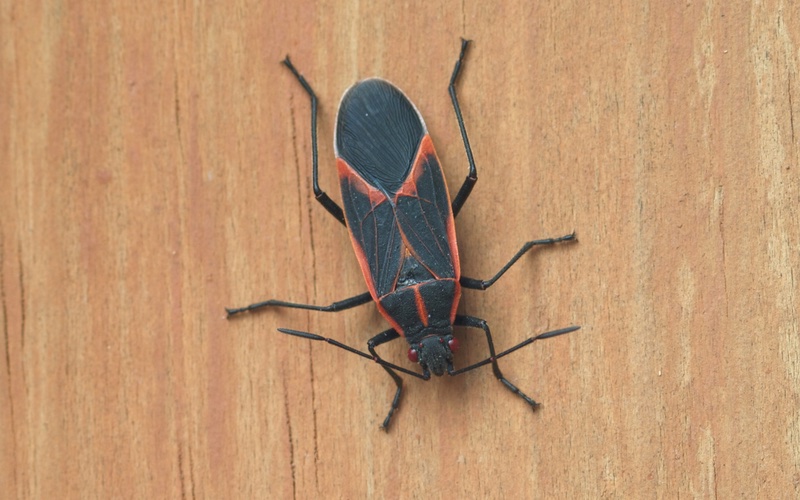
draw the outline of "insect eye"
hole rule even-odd
[[[451,338],[448,342],[448,348],[449,346],[451,352],[454,353],[458,350],[460,346],[459,341],[455,338]]]
[[[416,363],[417,363],[419,359],[418,352],[415,348],[411,347],[413,348],[409,348],[408,353],[408,357],[411,362]]]

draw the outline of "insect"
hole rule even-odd
[[[345,92],[338,110],[334,146],[344,209],[318,187],[317,96],[287,56],[283,61],[311,98],[312,167],[313,189],[317,200],[334,218],[346,227],[368,288],[367,292],[324,306],[269,300],[244,307],[226,309],[228,316],[269,307],[294,308],[329,312],[340,311],[373,301],[391,327],[367,341],[368,353],[314,333],[278,328],[280,332],[316,341],[323,341],[378,363],[395,381],[396,391],[382,428],[386,431],[401,399],[403,382],[397,371],[428,381],[432,375],[458,375],[489,364],[503,385],[535,409],[539,405],[509,381],[500,370],[497,360],[537,340],[550,338],[577,330],[577,326],[541,333],[497,354],[487,322],[481,318],[456,313],[462,288],[484,290],[490,287],[532,247],[576,240],[574,233],[559,237],[529,241],[489,280],[479,280],[461,275],[454,220],[477,182],[477,171],[456,93],[456,85],[469,44],[462,38],[461,50],[449,81],[449,92],[464,145],[469,166],[468,174],[452,202],[429,134],[420,112],[399,89],[385,80],[374,78],[358,82]],[[482,361],[456,371],[453,365],[453,356],[458,348],[458,339],[452,334],[455,325],[484,331],[490,356]],[[421,366],[422,374],[393,364],[379,357],[375,348],[403,336],[409,344],[408,358]]]

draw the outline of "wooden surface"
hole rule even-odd
[[[230,2],[214,7],[199,3],[0,2],[0,316],[0,483],[7,498],[313,498],[319,493],[342,498],[791,498],[800,495],[800,339],[798,329],[800,74],[800,14],[793,2],[660,2],[594,7],[583,2]],[[453,193],[468,168],[445,87],[463,35],[475,40],[461,81],[460,96],[481,180],[457,222],[464,274],[484,278],[496,271],[525,240],[577,231],[580,243],[533,252],[487,292],[465,291],[460,310],[487,318],[500,350],[546,329],[581,324],[580,332],[533,345],[503,360],[506,375],[545,406],[534,414],[483,369],[455,378],[408,382],[404,400],[388,436],[378,429],[394,389],[379,367],[331,347],[281,335],[277,326],[320,332],[357,347],[386,326],[372,304],[338,314],[276,310],[226,322],[223,308],[271,297],[324,304],[365,290],[346,232],[315,202],[311,188],[308,99],[279,61],[288,52],[319,93],[320,184],[339,200],[331,142],[338,99],[359,78],[378,75],[397,83],[423,111]],[[459,366],[485,356],[485,342],[478,333],[464,332]],[[407,367],[404,344],[396,341],[382,352]]]

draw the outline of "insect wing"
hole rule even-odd
[[[395,215],[395,209],[385,194],[367,183],[341,158],[337,160],[343,204],[352,243],[368,287],[375,300],[393,290],[403,259],[403,243]]]
[[[460,274],[453,219],[447,187],[429,135],[421,115],[408,98],[392,84],[380,79],[368,79],[355,84],[343,96],[337,118],[335,148],[345,214],[353,245],[369,288],[375,300],[394,291],[407,254],[412,255],[430,278],[459,278]]]
[[[401,188],[409,174],[421,142],[427,131],[422,117],[407,97],[396,87],[385,80],[375,78],[358,82],[345,93],[339,107],[334,145],[337,158],[344,159],[351,168],[371,186],[384,192],[389,199]]]
[[[396,216],[405,245],[419,262],[427,268],[436,279],[452,278],[458,280],[460,276],[458,253],[453,219],[447,186],[429,135],[426,135],[423,139],[416,159],[409,177],[399,192],[395,195]]]

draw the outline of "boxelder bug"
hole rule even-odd
[[[397,371],[426,380],[432,375],[457,375],[491,363],[495,376],[510,390],[534,408],[539,405],[502,375],[497,360],[535,341],[575,331],[577,326],[547,332],[531,338],[501,353],[496,353],[489,327],[483,319],[456,313],[462,287],[484,291],[497,281],[522,255],[535,246],[575,240],[574,234],[527,242],[495,276],[486,281],[461,276],[454,221],[477,181],[477,172],[456,94],[456,84],[469,42],[462,39],[461,50],[449,83],[449,91],[469,163],[469,172],[452,204],[439,162],[421,114],[399,89],[385,80],[374,78],[358,82],[344,93],[338,112],[334,144],[344,210],[318,187],[317,98],[312,88],[287,57],[283,62],[303,87],[311,99],[312,169],[314,194],[324,208],[349,230],[350,238],[369,291],[326,306],[270,300],[235,309],[226,309],[229,316],[270,306],[325,311],[340,311],[373,301],[392,327],[368,340],[369,354],[331,339],[311,333],[279,328],[280,332],[312,340],[323,341],[379,363],[397,384],[396,392],[382,427],[386,430],[399,404],[403,382]],[[481,329],[485,333],[490,355],[487,359],[458,370],[453,369],[453,353],[458,349],[458,341],[453,335],[453,325]],[[377,347],[401,336],[409,342],[408,358],[421,366],[421,374],[383,360],[376,352]]]

